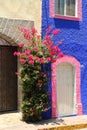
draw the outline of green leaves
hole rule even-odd
[[[22,107],[22,111],[25,115],[26,112],[30,117],[34,116],[34,110],[35,112],[38,111],[43,112],[46,105],[47,106],[49,103],[49,99],[46,91],[42,89],[44,88],[41,86],[45,86],[43,87],[47,86],[48,78],[46,74],[47,73],[42,72],[41,67],[41,65],[36,64],[34,68],[34,66],[31,66],[27,64],[25,64],[21,70],[21,76],[20,74],[22,81],[23,88],[22,86],[23,98]],[[31,113],[31,109],[33,108],[33,110]]]
[[[43,72],[42,69],[42,65],[47,63],[50,62],[54,62],[55,59],[55,62],[57,58],[59,53],[60,53],[60,50],[57,45],[53,47],[54,42],[53,44],[52,36],[57,34],[59,33],[58,30],[54,31],[50,37],[49,30],[45,33],[47,34],[42,41],[41,36],[37,35],[37,30],[34,28],[33,27],[29,30],[25,29],[26,28],[19,27],[19,30],[23,32],[22,33],[24,37],[27,41],[28,42],[24,44],[20,44],[19,47],[21,49],[20,52],[14,52],[14,56],[18,56],[21,64],[20,77],[22,81],[22,90],[23,94],[22,107],[22,111],[24,119],[25,120],[31,119],[34,120],[40,119],[38,118],[41,117],[41,113],[48,110],[48,106],[50,102],[49,97],[47,92],[48,90],[48,82],[49,78],[47,74],[50,70],[47,66],[44,70]]]

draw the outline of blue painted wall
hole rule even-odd
[[[87,114],[87,0],[82,0],[82,21],[76,21],[66,20],[55,18],[50,18],[49,15],[49,0],[42,0],[42,36],[46,35],[45,34],[45,31],[48,26],[53,25],[54,29],[57,28],[58,28],[62,31],[61,32],[58,37],[58,38],[55,39],[55,41],[57,40],[64,39],[63,43],[60,46],[60,47],[64,54],[70,55],[73,56],[80,62],[81,66],[81,97],[83,108],[83,114]],[[48,115],[50,116],[49,112]]]

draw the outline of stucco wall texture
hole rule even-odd
[[[34,25],[40,34],[41,32],[41,7],[42,1],[40,0],[35,0],[37,1],[33,0],[0,0],[0,16],[1,18],[5,18],[10,19],[10,23],[8,23],[12,25],[11,23],[11,19],[17,19],[19,20],[17,23],[18,26],[18,23],[19,23],[20,26],[20,22],[19,22],[21,20],[25,20],[34,21]],[[22,81],[18,80],[18,110],[20,110],[21,103],[22,99],[21,82]],[[8,31],[9,27],[9,25],[7,29],[6,27],[5,29],[5,33],[6,35],[8,34],[9,30]],[[3,30],[2,24],[0,21],[0,29]],[[13,38],[14,38],[14,34],[13,36],[11,32],[11,35],[8,35]],[[18,68],[19,70],[20,66],[18,63]],[[16,22],[15,25],[16,27]],[[6,33],[7,30],[7,34]]]
[[[37,1],[33,0],[20,0],[22,1],[16,0],[0,0],[0,17],[13,18],[19,19],[28,20],[34,21],[35,25],[35,26],[39,32],[40,34],[41,30],[41,2],[42,4],[41,0],[35,0]]]
[[[42,3],[42,33],[43,37],[45,34],[45,30],[49,25],[50,27],[50,25],[54,27],[54,29],[57,28],[59,28],[61,31],[59,35],[59,36],[54,39],[54,41],[55,45],[57,40],[59,41],[60,39],[64,39],[63,43],[60,46],[61,49],[65,55],[69,55],[72,56],[77,59],[80,63],[81,78],[80,80],[81,84],[80,88],[81,86],[81,97],[82,107],[83,111],[82,112],[83,114],[87,114],[87,0],[82,0],[82,21],[76,21],[66,20],[55,18],[50,18],[49,15],[50,17],[49,6],[49,0],[43,0]]]

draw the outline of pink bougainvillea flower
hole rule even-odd
[[[32,38],[30,37],[32,37],[30,33],[24,33],[24,38],[28,40]]]
[[[20,63],[23,64],[27,61],[24,59],[20,59]]]
[[[44,40],[43,44],[48,45],[49,43],[45,41]]]
[[[51,57],[47,57],[47,59],[46,57],[47,61],[51,61]]]
[[[58,46],[54,46],[50,49],[53,49],[51,50],[57,53],[61,52],[60,51],[59,47]]]
[[[22,43],[18,45],[21,49],[24,45],[25,44],[23,44]]]
[[[56,62],[56,59],[53,59],[52,62]]]
[[[26,47],[30,46],[32,44],[28,42],[27,44],[26,42]]]
[[[58,47],[57,46],[53,46],[52,49],[52,50],[56,51],[56,50]]]
[[[59,47],[57,47],[56,50],[57,53],[61,52],[60,51]]]
[[[22,57],[25,57],[26,55],[25,51],[24,53],[23,51],[21,54]]]
[[[15,50],[14,55],[15,56],[20,56],[22,54],[20,52],[16,52]]]
[[[32,33],[32,35],[36,34],[37,32],[36,28],[32,27],[31,29]]]
[[[15,72],[16,75],[19,75],[21,73],[19,72]]]
[[[46,36],[45,35],[44,40],[45,40],[49,41],[50,39],[50,35]]]
[[[34,64],[34,60],[31,60],[27,63],[31,64]]]
[[[21,32],[28,33],[30,31],[27,29],[22,27],[18,27],[18,28]]]
[[[36,47],[35,46],[34,51],[38,51],[40,49]]]
[[[56,35],[60,33],[60,30],[59,29],[55,29],[52,33],[52,34]]]
[[[45,77],[46,77],[46,73],[42,72],[40,73]]]
[[[44,111],[48,111],[48,108],[44,108]]]
[[[38,56],[34,56],[34,58],[36,61],[40,61],[40,58]]]
[[[40,59],[41,64],[44,64],[44,60],[45,59],[41,58]]]
[[[17,52],[16,51],[12,54],[15,56],[17,56]]]
[[[61,51],[58,56],[61,57],[65,56],[64,55]]]
[[[19,52],[17,52],[17,56],[20,56],[21,53]]]
[[[46,34],[49,34],[51,32],[52,26],[49,26],[46,30]]]
[[[57,53],[55,51],[51,51],[50,53],[51,55],[55,55]]]
[[[49,46],[52,46],[53,44],[53,42],[49,40],[48,43]]]
[[[33,55],[30,55],[29,54],[28,59],[32,59],[33,57]]]
[[[30,50],[26,50],[25,52],[28,56],[29,55],[31,51]]]

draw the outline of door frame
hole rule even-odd
[[[69,56],[65,55],[61,58],[56,60],[56,62],[52,63],[52,67],[51,65],[52,71],[52,116],[53,118],[58,117],[58,111],[57,96],[57,91],[56,76],[57,78],[56,69],[57,67],[60,63],[67,62],[74,66],[75,67],[76,81],[75,79],[76,83],[75,82],[76,86],[76,101],[77,115],[82,115],[82,106],[81,99],[80,84],[81,77],[80,72],[80,63],[77,59],[73,57],[68,55]]]

